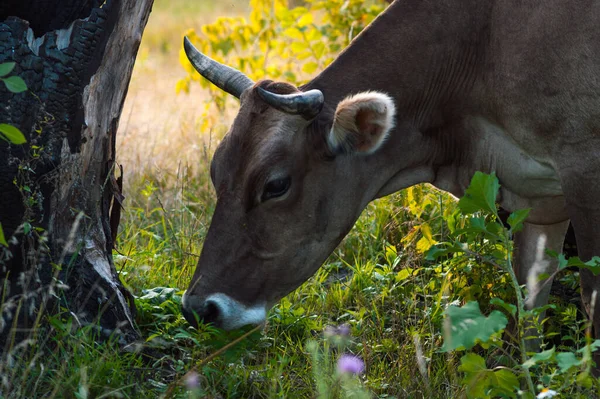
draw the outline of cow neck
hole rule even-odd
[[[397,0],[368,27],[356,37],[350,45],[335,61],[302,89],[320,89],[324,94],[326,103],[334,110],[338,102],[350,94],[366,91],[381,91],[389,94],[395,99],[398,118],[412,123],[419,129],[425,130],[444,123],[449,106],[457,107],[455,99],[465,99],[465,93],[470,91],[477,77],[477,66],[482,64],[488,35],[491,6],[486,2],[475,0],[456,2],[441,2],[437,0]]]

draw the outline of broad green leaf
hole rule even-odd
[[[6,247],[8,247],[8,244],[5,238],[1,223],[0,224],[0,245],[2,245]]]
[[[13,144],[22,144],[26,142],[25,136],[23,134],[19,129],[11,125],[7,124],[0,124],[0,138],[5,139]]]
[[[598,339],[578,350],[579,353],[586,352],[588,349],[592,351],[590,352],[594,352],[600,348],[600,340]]]
[[[517,308],[514,304],[510,304],[506,302],[499,298],[493,298],[490,300],[490,304],[496,305],[501,307],[509,313],[510,315],[515,316]]]
[[[460,252],[464,252],[465,249],[461,247],[462,244],[458,242],[451,243],[442,243],[434,245],[428,250],[426,256],[426,260],[433,261],[440,257],[445,256],[452,253]]]
[[[490,393],[489,392],[490,397],[504,397],[517,398],[517,392],[520,387],[519,381],[516,375],[511,371],[507,369],[500,369],[495,371],[492,373],[488,374],[488,378],[489,384],[492,389]]]
[[[487,368],[484,359],[479,355],[472,353],[468,353],[461,358],[461,364],[459,367],[459,371],[466,373],[463,382],[466,387],[467,398],[484,398],[488,396],[485,394],[488,384],[488,380],[487,375],[491,372]]]
[[[23,92],[27,90],[27,88],[26,84],[22,78],[18,76],[11,76],[7,78],[1,78],[3,81],[8,90],[14,93],[19,93]]]
[[[449,328],[445,335],[442,351],[449,351],[464,347],[466,350],[472,348],[478,341],[487,342],[493,334],[503,330],[506,326],[508,322],[507,318],[502,312],[495,310],[487,317],[482,314],[478,302],[472,301],[466,304],[462,307],[451,306],[446,309],[445,314],[449,322]]]
[[[487,371],[487,366],[486,368],[485,360],[480,356],[474,353],[468,353],[462,356],[460,360],[461,364],[458,369],[462,372],[469,373],[478,373],[483,371]]]
[[[451,249],[447,248],[442,244],[438,244],[440,245],[435,245],[430,248],[427,252],[426,256],[426,260],[430,261],[434,261],[435,260],[439,257],[448,255],[449,253],[453,252]]]
[[[598,275],[600,272],[600,257],[595,255],[592,259],[586,262],[582,262],[578,257],[569,258],[568,262],[568,266],[575,266],[587,269],[591,271],[594,275]]]
[[[507,220],[512,232],[516,232],[521,231],[523,227],[523,223],[529,215],[531,208],[519,210],[511,213]]]
[[[570,352],[561,352],[556,355],[557,364],[561,371],[562,372],[566,372],[571,368],[575,366],[579,366],[581,364],[581,360],[577,359],[574,353]]]
[[[474,175],[469,186],[466,191],[464,196],[459,201],[459,206],[462,211],[467,214],[483,211],[497,215],[496,205],[495,202],[500,186],[497,178],[494,173],[488,175],[478,171]]]
[[[0,66],[0,77],[3,77],[9,74],[14,68],[16,64],[15,62],[7,62],[5,63],[1,63]]]
[[[555,348],[554,347],[552,348],[535,354],[526,361],[523,363],[523,367],[528,368],[530,368],[537,364],[537,363],[546,361],[551,359],[555,352]]]
[[[576,379],[577,384],[588,389],[592,388],[595,378],[586,371],[582,371],[584,372],[579,373]]]

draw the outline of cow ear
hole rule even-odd
[[[365,154],[370,154],[376,151],[382,144],[388,135],[394,124],[395,110],[393,99],[386,94],[378,92],[363,92],[346,98],[339,103],[335,113],[333,125],[327,139],[330,150],[335,154],[350,154],[354,153]]]

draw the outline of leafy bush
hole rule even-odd
[[[304,6],[289,8],[287,0],[250,0],[251,13],[248,20],[243,17],[219,17],[215,23],[202,26],[200,32],[192,30],[185,33],[199,50],[214,59],[238,69],[254,80],[266,78],[283,80],[295,84],[300,84],[332,62],[340,51],[387,6],[387,2],[380,0],[307,0]],[[197,74],[187,59],[182,49],[180,55],[180,61],[188,75],[177,84],[177,91],[188,91],[191,83],[196,82],[210,91],[211,99],[206,105],[214,104],[214,108],[208,106],[203,116],[202,131],[215,124],[217,116],[225,110],[226,104],[230,96],[214,86]]]

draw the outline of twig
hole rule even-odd
[[[257,331],[263,327],[263,323],[255,327],[238,338],[229,343],[205,358],[197,365],[192,367],[188,372],[178,379],[172,383],[170,385],[164,396],[166,398],[172,398],[176,387],[181,384],[182,380],[183,380],[191,374],[197,372],[197,369],[201,367],[220,355],[246,338],[253,333]]]

